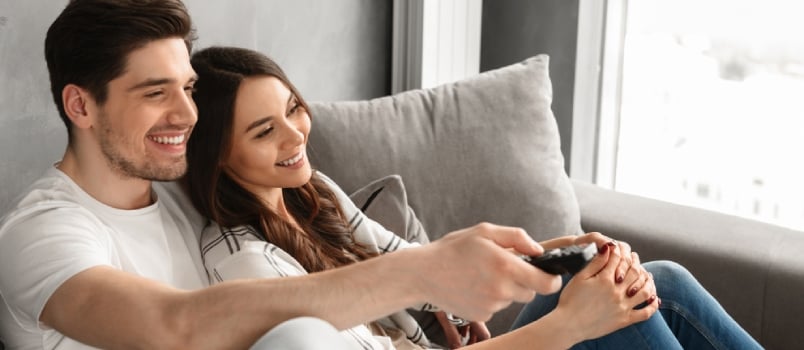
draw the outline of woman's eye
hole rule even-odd
[[[273,127],[269,127],[271,128],[267,128],[259,132],[255,137],[256,138],[261,138],[269,134],[273,129]]]
[[[292,115],[298,112],[302,107],[300,103],[296,102],[290,110],[289,113],[289,115]]]

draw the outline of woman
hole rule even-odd
[[[240,48],[209,48],[193,54],[192,64],[199,76],[194,97],[199,109],[199,119],[188,147],[189,170],[184,182],[196,208],[213,221],[202,234],[202,253],[211,282],[244,277],[280,277],[321,271],[342,266],[393,250],[412,246],[361,213],[335,183],[310,167],[305,148],[312,123],[305,102],[277,65],[260,53]],[[481,322],[466,323],[443,314],[438,315],[451,347],[457,347],[458,330],[448,320],[454,320],[469,340],[464,343],[504,348],[510,342],[522,344],[567,344],[568,339],[586,339],[575,348],[760,348],[758,344],[729,317],[717,303],[682,267],[668,262],[640,264],[638,256],[625,244],[617,244],[599,234],[558,238],[542,244],[547,248],[570,244],[597,244],[599,253],[586,268],[571,278],[566,277],[563,292],[549,297],[539,297],[526,306],[515,325],[517,329],[499,337],[488,339],[488,332]],[[364,348],[394,349],[431,346],[413,320],[402,311],[379,322],[369,322],[343,331],[344,336]],[[433,305],[421,305],[420,309],[439,312]],[[538,339],[530,339],[531,334],[542,334]],[[651,273],[658,279],[655,285]]]

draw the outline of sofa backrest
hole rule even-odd
[[[482,73],[471,78],[425,90],[416,90],[366,101],[334,102],[317,102],[310,105],[313,124],[308,150],[313,166],[330,176],[348,192],[389,174],[399,174],[404,181],[410,203],[433,240],[448,232],[484,221],[525,228],[534,238],[541,239],[580,232],[580,221],[577,203],[571,184],[565,172],[556,122],[550,107],[552,92],[548,71],[548,56],[541,55],[510,66]]]

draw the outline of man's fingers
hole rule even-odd
[[[504,248],[512,248],[522,254],[537,256],[543,254],[544,249],[526,233],[523,229],[514,227],[500,226],[487,223],[481,223],[476,226],[480,231],[483,236],[491,240],[498,245]]]

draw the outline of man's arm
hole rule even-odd
[[[414,304],[427,300],[454,314],[473,320],[487,320],[493,313],[515,301],[524,302],[531,300],[536,292],[547,293],[558,290],[561,279],[546,274],[526,263],[507,250],[512,248],[523,254],[540,254],[542,249],[520,229],[482,224],[450,234],[427,246],[399,251],[341,268],[304,276],[275,279],[231,281],[196,291],[181,291],[147,279],[107,267],[95,267],[75,275],[60,286],[47,302],[40,318],[42,322],[79,341],[104,348],[137,345],[146,348],[245,348],[278,323],[297,316],[311,316],[323,318],[342,330],[381,317]]]

